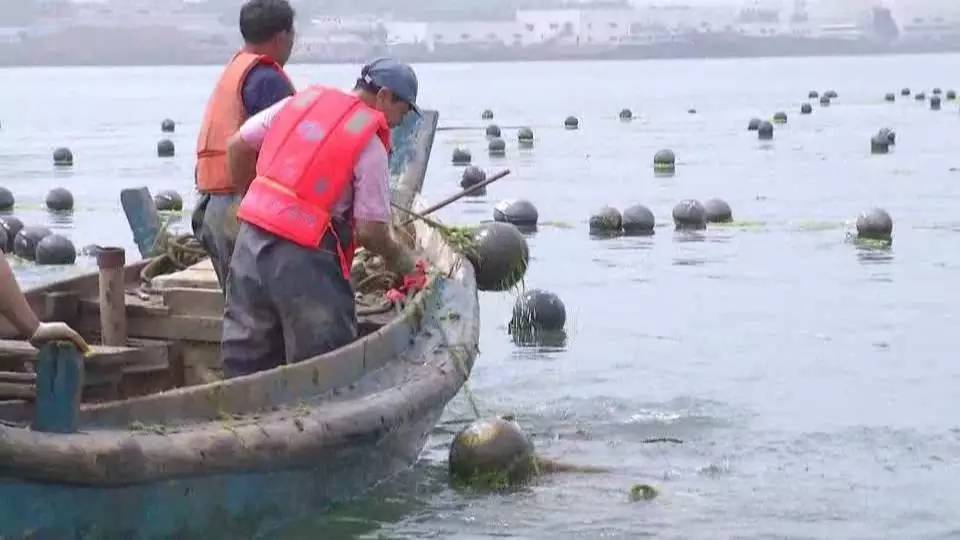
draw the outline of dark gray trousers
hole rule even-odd
[[[356,339],[358,331],[352,287],[342,274],[332,235],[326,235],[322,249],[308,249],[283,239],[252,225],[241,222],[227,280],[222,347],[224,371],[227,378],[244,375],[303,360],[341,347]]]
[[[236,210],[240,200],[240,196],[233,194],[210,194],[203,217],[199,238],[200,242],[208,253],[222,289],[226,290],[226,279],[228,274],[238,232],[239,224],[236,219]]]

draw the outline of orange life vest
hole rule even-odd
[[[228,173],[226,156],[227,142],[247,118],[242,96],[243,83],[251,70],[258,65],[268,65],[273,67],[286,78],[287,77],[281,66],[268,56],[242,52],[238,52],[224,70],[207,105],[197,144],[197,159],[196,178],[198,191],[206,193],[231,193],[235,191],[234,183]]]
[[[237,214],[238,218],[302,246],[319,249],[322,238],[328,232],[337,237],[331,222],[333,209],[353,180],[355,165],[361,153],[375,134],[390,152],[390,130],[384,115],[362,103],[357,97],[334,89],[312,87],[293,96],[278,113],[264,139],[257,162],[257,174],[242,201]],[[344,277],[349,280],[353,249],[343,249],[338,236],[337,249]]]

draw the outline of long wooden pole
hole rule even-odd
[[[481,182],[469,187],[458,193],[418,213],[414,214],[416,217],[403,222],[401,226],[407,226],[416,219],[434,212],[462,198],[503,178],[511,173],[510,169],[506,169]]]

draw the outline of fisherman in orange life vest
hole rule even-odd
[[[379,59],[364,67],[352,93],[315,86],[286,99],[248,120],[229,141],[228,160],[231,174],[244,194],[238,213],[240,227],[227,281],[222,346],[225,374],[229,377],[243,375],[306,359],[342,347],[357,338],[357,324],[350,272],[355,243],[383,257],[389,270],[412,279],[423,278],[423,264],[415,265],[412,255],[397,239],[391,225],[389,174],[390,127],[397,126],[408,112],[420,113],[415,105],[419,83],[411,67],[391,59]]]
[[[248,118],[294,93],[294,88],[282,67],[290,57],[294,41],[293,19],[295,14],[287,0],[248,0],[240,11],[240,28],[245,44],[224,70],[207,106],[198,140],[196,178],[197,188],[202,196],[193,217],[194,232],[209,254],[220,284],[224,288],[238,228],[236,213],[239,202],[236,187],[228,173],[226,158],[227,141]]]

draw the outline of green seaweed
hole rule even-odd
[[[748,221],[746,220],[742,221],[732,220],[734,221],[715,223],[710,223],[708,227],[731,228],[737,228],[743,230],[754,230],[766,227],[766,222],[760,221]]]
[[[843,223],[816,221],[804,221],[797,224],[797,230],[804,232],[815,232],[839,229],[843,227]]]
[[[167,426],[160,424],[145,424],[139,421],[133,421],[128,426],[129,431],[144,432],[150,432],[159,435],[163,435],[167,434]]]
[[[859,248],[869,250],[886,250],[892,247],[892,238],[886,239],[881,239],[860,237],[856,237],[852,242]]]

